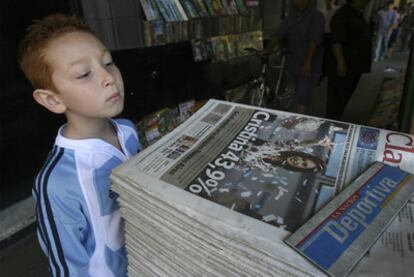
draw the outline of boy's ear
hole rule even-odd
[[[35,89],[33,93],[33,97],[38,103],[46,108],[50,111],[54,113],[60,114],[65,112],[66,111],[66,107],[62,101],[61,101],[56,93],[50,90],[44,89]]]

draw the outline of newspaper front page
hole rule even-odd
[[[205,106],[175,130],[114,171],[113,178],[116,182],[120,175],[132,183],[140,183],[155,195],[160,195],[196,218],[201,213],[210,220],[209,225],[214,226],[224,234],[234,227],[242,239],[247,238],[270,253],[283,264],[293,264],[309,273],[318,274],[303,258],[283,244],[282,240],[299,227],[328,201],[375,161],[380,161],[414,173],[414,136],[406,134],[313,117],[260,108],[211,99]],[[413,243],[414,239],[413,201],[411,200],[355,271],[373,275],[393,270],[398,265],[403,273],[412,271],[414,255]],[[274,253],[274,245],[278,245],[278,253]],[[383,257],[390,257],[387,262],[383,263]],[[158,186],[150,186],[156,179]],[[378,263],[385,267],[380,269]],[[179,190],[189,192],[184,194]]]

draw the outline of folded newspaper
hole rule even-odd
[[[197,112],[173,131],[113,171],[113,190],[119,194],[119,201],[125,222],[126,240],[129,263],[128,269],[131,276],[273,276],[277,275],[310,276],[321,276],[322,272],[284,243],[284,239],[297,229],[325,204],[375,161],[381,161],[414,174],[414,135],[367,127],[341,122],[216,100],[210,100]],[[362,260],[354,272],[374,275],[389,272],[405,274],[414,270],[414,232],[414,201],[411,200],[384,234],[372,248],[369,255]]]
[[[384,230],[392,221],[398,213],[414,195],[414,176],[396,167],[392,167],[379,162],[376,162],[355,180],[344,190],[326,205],[287,239],[286,243],[303,255],[331,276],[346,276],[351,270],[376,241]]]

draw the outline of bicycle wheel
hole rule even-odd
[[[250,97],[249,104],[254,106],[263,107],[267,107],[269,103],[268,96],[268,88],[266,87],[263,89],[260,84],[253,84],[251,87],[250,85],[247,95],[251,96]]]
[[[288,110],[292,108],[295,96],[295,87],[292,79],[288,73],[286,72],[288,71],[283,70],[282,76],[279,88],[276,88],[279,90],[275,92],[276,98],[275,100],[276,102],[277,109]]]

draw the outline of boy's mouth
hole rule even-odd
[[[109,97],[108,97],[106,101],[108,102],[115,101],[119,99],[120,99],[121,95],[120,92],[117,92],[113,94]]]

